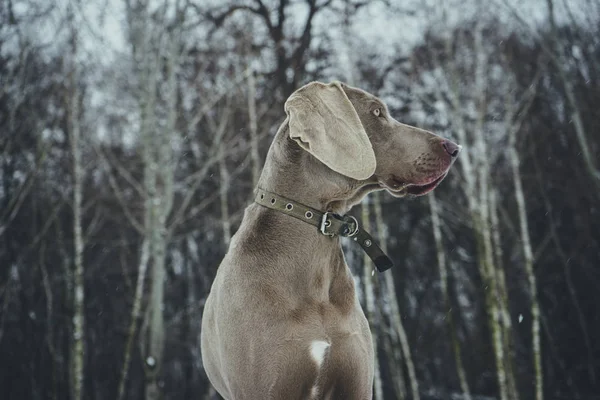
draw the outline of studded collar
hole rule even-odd
[[[383,272],[393,266],[393,262],[381,249],[373,239],[370,234],[361,228],[356,218],[350,215],[341,216],[330,212],[323,212],[268,191],[258,188],[256,192],[255,202],[263,206],[294,217],[318,228],[319,232],[324,235],[332,237],[337,236],[347,237],[351,238],[354,242],[358,243],[371,259],[379,272]]]

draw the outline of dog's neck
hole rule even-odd
[[[295,259],[296,263],[290,265],[289,259],[276,263],[277,270],[265,269],[265,275],[272,279],[278,279],[278,285],[285,288],[289,293],[303,298],[314,297],[330,302],[349,312],[355,304],[353,281],[350,273],[345,264],[339,237],[327,237],[312,225],[283,213],[255,203],[250,206],[247,216],[248,230],[241,228],[243,243],[240,249],[249,248],[254,255],[258,248],[268,253],[270,257],[284,257],[289,251],[304,255]],[[269,150],[258,185],[263,191],[271,192],[323,212],[329,211],[344,215],[369,192],[379,187],[371,182],[360,182],[335,173],[304,150],[288,137],[287,120],[280,128]],[[249,232],[262,232],[258,236]]]
[[[359,203],[369,192],[381,189],[376,180],[358,181],[344,176],[330,169],[302,148],[289,137],[287,119],[279,129],[266,157],[265,166],[258,183],[259,188],[275,193],[324,212],[326,211],[341,214],[347,213],[354,205]]]

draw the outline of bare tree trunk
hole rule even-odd
[[[512,90],[508,89],[507,98],[507,121],[506,125],[508,133],[508,155],[515,187],[515,195],[518,211],[520,232],[525,271],[529,282],[532,322],[532,345],[536,400],[543,400],[543,371],[541,361],[540,316],[540,310],[537,295],[537,287],[535,273],[533,266],[534,260],[528,228],[527,214],[520,171],[520,161],[516,143],[516,137],[525,116],[533,100],[539,78],[536,76],[521,101],[522,107],[515,107],[512,96]],[[494,195],[492,222],[497,224],[495,197]]]
[[[368,320],[371,327],[374,355],[374,362],[375,366],[374,373],[374,400],[383,400],[383,390],[379,364],[378,349],[378,335],[379,329],[377,329],[377,312],[375,304],[374,275],[373,276],[374,268],[372,263],[366,252],[363,257],[363,277],[365,292],[365,302]],[[368,201],[365,199],[362,204],[362,222],[365,229],[370,231],[370,214]]]
[[[58,399],[57,392],[58,381],[57,377],[58,373],[61,369],[59,365],[55,344],[53,322],[55,321],[53,313],[54,296],[53,296],[51,279],[46,266],[46,243],[42,242],[40,246],[39,259],[39,264],[42,276],[42,282],[44,289],[46,300],[46,325],[48,350],[52,358],[52,400]],[[6,308],[0,311],[5,312]]]
[[[500,300],[496,283],[495,274],[495,267],[490,260],[491,254],[490,255],[491,248],[490,244],[485,242],[490,239],[489,231],[489,227],[485,226],[490,221],[483,220],[479,214],[474,215],[474,225],[479,227],[476,230],[480,272],[484,284],[486,307],[494,352],[498,385],[501,400],[509,400],[507,382],[507,372],[505,368],[505,349],[503,344],[499,305]]]
[[[151,130],[154,157],[150,162],[149,168],[153,170],[152,174],[157,181],[151,183],[150,190],[152,201],[151,210],[153,223],[153,229],[148,233],[151,238],[151,256],[152,262],[150,296],[148,307],[148,316],[146,336],[146,357],[145,370],[147,374],[146,385],[146,399],[151,400],[160,399],[159,374],[162,366],[165,340],[164,301],[164,288],[166,276],[166,256],[167,246],[170,239],[167,224],[167,220],[172,208],[174,192],[173,184],[174,176],[174,160],[171,142],[175,137],[176,131],[176,101],[177,97],[176,74],[179,63],[179,49],[177,33],[177,29],[167,34],[165,38],[168,55],[166,62],[166,69],[168,90],[166,102],[167,110],[167,122],[164,132]],[[153,61],[158,65],[160,57]]]
[[[400,345],[407,369],[412,398],[414,400],[420,400],[418,380],[417,380],[415,367],[413,362],[407,335],[403,325],[394,281],[390,271],[388,274],[384,274],[383,279],[385,280],[386,290],[390,303],[392,327],[395,333],[396,338]],[[386,235],[384,234],[387,230],[383,220],[380,197],[380,193],[375,193],[374,207],[376,224],[382,250],[387,253]],[[397,390],[401,392],[406,392],[403,376],[398,376],[400,386]],[[397,353],[394,357],[400,360],[401,354]],[[402,373],[401,369],[398,370]]]
[[[183,391],[181,398],[191,399],[200,397],[195,388],[195,384],[198,380],[198,374],[195,373],[195,357],[193,349],[197,349],[200,344],[197,337],[199,324],[198,314],[191,310],[197,310],[200,304],[196,298],[197,289],[195,282],[195,271],[197,264],[197,254],[191,256],[190,251],[190,246],[187,246],[188,259],[184,263],[186,280],[185,285],[185,307],[186,311],[183,316],[182,320],[181,339],[190,349],[185,359],[186,366],[184,368],[183,377],[185,381],[185,391]],[[193,241],[194,239],[189,237],[188,241]]]
[[[496,278],[496,267],[494,262],[491,224],[490,217],[489,186],[488,182],[489,176],[489,166],[484,159],[487,155],[486,147],[482,136],[482,130],[475,129],[476,133],[475,141],[480,160],[478,171],[479,193],[479,200],[477,209],[474,217],[475,221],[474,226],[478,227],[476,235],[479,243],[479,264],[485,287],[486,304],[488,313],[495,357],[498,383],[501,400],[508,400],[507,372],[505,368],[505,349],[502,337],[501,317],[502,299],[500,295]]]
[[[221,213],[221,222],[225,247],[228,247],[232,236],[231,229],[231,225],[228,200],[228,195],[230,183],[230,174],[227,165],[227,144],[225,140],[225,136],[229,121],[232,112],[231,105],[232,95],[227,95],[225,101],[224,108],[219,117],[217,122],[211,115],[207,115],[206,121],[214,139],[213,143],[217,144],[217,152],[220,182],[219,193]],[[253,144],[251,142],[251,153]]]
[[[466,183],[465,189],[473,228],[477,245],[479,271],[484,283],[486,308],[496,364],[498,386],[501,400],[508,400],[508,391],[506,381],[506,372],[504,368],[504,348],[501,334],[496,283],[492,275],[495,269],[493,260],[491,236],[488,215],[488,200],[486,194],[482,199],[483,190],[488,191],[487,179],[488,169],[478,164],[487,162],[485,152],[478,157],[476,174],[469,152],[463,152],[460,159],[460,163]],[[456,120],[458,125],[456,130],[460,143],[468,143],[466,132],[464,127],[462,115],[459,114],[460,106],[456,93],[451,93]],[[476,143],[477,153],[485,150],[481,143]],[[479,183],[480,190],[477,194],[476,183]],[[476,135],[482,135],[480,130]],[[482,141],[480,136],[477,140]]]
[[[161,70],[159,53],[156,47],[162,44],[156,32],[162,28],[151,19],[147,3],[134,5],[128,0],[126,1],[135,67],[139,77],[140,131],[139,135],[141,140],[143,164],[144,220],[142,231],[143,240],[139,270],[143,270],[147,264],[151,262],[151,275],[149,299],[143,327],[140,336],[141,353],[144,361],[145,387],[145,397],[149,400],[159,399],[159,387],[157,382],[162,360],[164,340],[164,326],[162,310],[164,275],[164,242],[165,229],[160,225],[162,209],[166,200],[162,197],[164,186],[168,184],[162,180],[162,176],[169,167],[161,158],[165,140],[170,140],[171,131],[161,138],[155,114],[158,88],[158,76]],[[141,296],[137,289],[143,290],[143,276],[138,276],[138,282],[136,286],[136,296]],[[121,384],[125,386],[124,377]],[[119,389],[124,393],[124,387]]]
[[[407,395],[406,383],[404,377],[404,372],[402,366],[402,361],[401,348],[397,336],[390,326],[390,332],[385,332],[383,336],[383,345],[388,361],[388,367],[390,370],[391,382],[394,392],[396,400],[405,400]]]
[[[507,372],[505,368],[505,351],[504,344],[502,340],[502,333],[500,311],[502,299],[499,295],[498,285],[495,276],[496,267],[493,258],[493,249],[491,227],[489,211],[489,188],[488,184],[489,172],[488,167],[484,160],[478,169],[480,191],[478,208],[474,215],[475,222],[474,226],[478,227],[476,235],[479,242],[479,264],[485,287],[486,304],[488,311],[496,362],[497,375],[500,395],[501,400],[508,400],[507,376]],[[475,141],[480,143],[478,147],[482,152],[482,157],[486,157],[485,148],[483,144],[483,138],[480,137]],[[481,131],[477,133],[481,135]]]
[[[150,323],[154,318],[161,317],[163,313],[155,314],[152,307],[156,305],[160,308],[163,304],[157,304],[157,285],[162,285],[162,282],[157,282],[156,277],[162,275],[156,269],[163,266],[155,260],[158,229],[158,215],[157,205],[161,200],[157,192],[158,171],[159,167],[155,155],[155,132],[154,115],[156,83],[158,71],[158,60],[150,58],[148,53],[145,58],[151,64],[147,66],[149,70],[144,73],[143,81],[148,91],[142,94],[141,103],[142,107],[141,128],[140,135],[142,139],[144,167],[144,188],[145,192],[144,219],[144,241],[148,241],[149,259],[152,263],[151,268],[150,296],[141,340],[144,363],[146,399],[153,400],[158,398],[156,381],[162,358],[162,349],[158,348],[160,344],[154,338],[152,328],[156,326]]]
[[[146,338],[146,348],[145,369],[147,378],[146,381],[146,399],[151,400],[158,400],[161,396],[159,385],[159,375],[163,360],[165,335],[165,327],[163,310],[164,306],[164,288],[166,272],[165,270],[166,242],[162,235],[155,233],[153,240],[154,244],[152,254],[151,286],[148,307]]]
[[[457,335],[454,320],[453,309],[451,305],[448,290],[448,275],[441,231],[441,222],[439,216],[439,211],[434,193],[433,192],[428,195],[432,221],[432,225],[436,249],[437,258],[440,274],[440,282],[443,300],[449,332],[451,337],[452,345],[455,357],[455,362],[460,385],[465,400],[471,400],[471,395],[462,359],[460,342]]]
[[[81,159],[79,110],[80,98],[78,76],[76,61],[77,45],[77,34],[74,27],[72,27],[72,62],[70,74],[69,123],[70,141],[73,160],[73,224],[74,246],[73,298],[73,331],[71,353],[71,392],[73,400],[79,400],[83,398],[85,347],[84,271],[83,260],[84,247],[82,229],[82,189],[84,174]]]
[[[125,396],[126,384],[128,376],[132,348],[137,329],[138,324],[142,316],[142,300],[144,292],[145,277],[150,256],[149,239],[144,239],[141,252],[136,285],[130,319],[130,323],[128,331],[123,364],[118,389],[118,400],[122,400]]]
[[[219,166],[220,182],[219,193],[220,197],[221,219],[223,231],[223,238],[225,247],[228,248],[231,238],[231,225],[229,211],[228,196],[228,192],[230,184],[230,175],[227,166],[224,148],[225,146],[224,141],[219,142]]]
[[[248,112],[249,120],[250,142],[250,148],[252,164],[252,177],[253,187],[256,187],[260,174],[261,166],[259,148],[256,103],[256,85],[254,71],[250,66],[247,72],[248,96]]]
[[[497,290],[493,273],[495,269],[493,259],[493,248],[491,238],[487,192],[489,190],[487,182],[489,174],[487,166],[488,161],[480,131],[475,133],[475,148],[479,158],[473,161],[468,151],[461,154],[460,163],[466,183],[465,187],[472,224],[477,244],[478,260],[479,271],[485,286],[485,294],[486,308],[494,353],[499,391],[501,400],[508,400],[508,393],[506,381],[506,372],[504,368],[504,349],[500,325]],[[457,126],[456,132],[461,143],[468,143],[466,131],[460,109],[460,104],[455,87],[451,95]],[[476,161],[477,173],[473,166]],[[475,190],[479,185],[479,191]]]
[[[528,277],[530,293],[532,324],[532,344],[533,360],[535,375],[535,386],[536,400],[543,400],[543,372],[541,360],[540,319],[540,313],[537,295],[537,288],[535,272],[533,268],[533,254],[528,229],[528,225],[526,207],[520,173],[520,162],[515,143],[515,134],[510,137],[509,144],[509,157],[512,170],[515,187],[515,194],[518,210],[521,240],[526,273]]]
[[[504,368],[504,348],[501,334],[496,283],[493,277],[494,265],[489,216],[489,206],[487,193],[489,189],[487,181],[489,176],[487,155],[480,129],[475,135],[475,147],[478,158],[472,161],[468,151],[461,154],[460,163],[466,185],[465,189],[473,228],[477,245],[479,271],[484,283],[485,291],[486,311],[488,315],[488,319],[495,359],[498,385],[501,400],[508,400],[508,391],[506,381],[506,372]],[[460,112],[461,108],[457,93],[458,88],[453,88],[451,95],[452,105],[457,126],[456,132],[461,143],[468,143],[467,134],[463,118]],[[479,107],[483,107],[484,103],[480,101]],[[479,191],[476,190],[479,185]]]
[[[494,189],[490,196],[490,213],[492,229],[492,236],[495,258],[495,278],[497,282],[500,311],[501,316],[500,320],[502,331],[502,338],[504,347],[506,351],[505,358],[505,367],[507,371],[507,381],[509,397],[512,400],[518,400],[519,396],[517,384],[515,379],[514,356],[514,348],[512,330],[512,323],[508,306],[508,294],[506,284],[505,273],[503,263],[503,256],[502,245],[500,237],[500,229],[497,212],[498,211],[497,198],[497,193]]]

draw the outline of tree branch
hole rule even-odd
[[[215,15],[210,11],[203,13],[206,18],[214,24],[215,28],[219,28],[224,24],[225,20],[239,10],[246,10],[258,15],[262,15],[260,8],[255,8],[245,5],[234,5],[221,12]],[[198,5],[194,7],[198,9]]]

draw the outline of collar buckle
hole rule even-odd
[[[326,232],[326,228],[330,227],[331,225],[331,220],[327,219],[330,213],[329,212],[325,212],[322,217],[320,225],[320,232],[324,235],[332,237],[336,235],[334,233]]]

